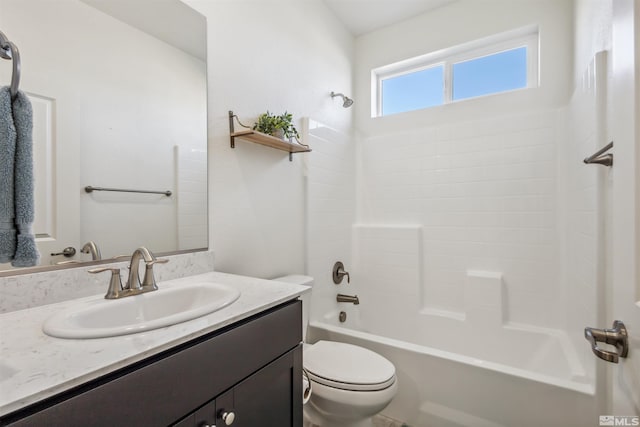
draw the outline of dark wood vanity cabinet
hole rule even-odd
[[[240,427],[263,426],[302,426],[301,420],[294,424],[294,413],[291,396],[293,381],[289,372],[295,364],[295,352],[300,350],[294,350],[281,357],[232,388],[174,425],[174,427],[194,427],[231,425]]]
[[[302,427],[302,389],[301,304],[298,300],[289,302],[120,370],[0,419],[0,425],[23,426],[110,426],[152,427],[161,426],[194,427],[233,425],[239,427],[265,426]]]

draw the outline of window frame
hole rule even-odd
[[[412,110],[384,115],[382,113],[382,103],[383,99],[382,84],[384,80],[409,74],[438,66],[443,66],[443,105],[512,92],[539,86],[539,31],[537,26],[530,26],[491,36],[471,42],[441,50],[380,67],[372,70],[372,117],[382,117],[417,110]],[[463,62],[486,57],[526,46],[527,58],[527,82],[525,87],[475,96],[457,100],[453,100],[453,65]]]

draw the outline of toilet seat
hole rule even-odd
[[[393,364],[379,354],[364,348],[350,344],[327,341],[319,341],[303,351],[304,367],[308,374],[310,380],[326,386],[348,391],[376,391],[388,388],[395,382],[395,368]]]
[[[335,381],[318,376],[308,371],[308,378],[314,383],[322,384],[323,385],[334,388],[347,391],[378,391],[383,390],[387,388],[392,385],[395,381],[395,376],[386,381],[382,383],[368,384],[359,384],[347,383]]]

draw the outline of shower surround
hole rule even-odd
[[[539,112],[497,117],[481,121],[463,122],[367,138],[361,144],[363,157],[362,166],[360,223],[364,225],[421,225],[422,231],[418,238],[411,281],[403,284],[404,289],[412,287],[423,311],[454,318],[464,317],[466,310],[465,294],[472,291],[475,272],[497,278],[495,285],[488,285],[496,294],[490,305],[500,304],[501,317],[512,322],[551,328],[564,324],[565,299],[560,276],[558,206],[561,202],[558,190],[558,153],[559,115],[557,109]],[[354,253],[361,253],[356,273],[361,272],[361,281],[376,289],[376,278],[389,276],[387,267],[394,262],[377,259],[369,244],[385,237],[379,233],[356,233]],[[389,239],[401,238],[392,231],[386,233]],[[388,280],[382,287],[388,290]]]
[[[352,227],[351,293],[359,295],[360,304],[328,307],[315,299],[309,333],[310,340],[329,339],[365,346],[385,356],[395,364],[399,373],[399,395],[383,413],[416,426],[433,425],[450,427],[567,425],[576,426],[591,425],[605,409],[597,391],[604,386],[598,364],[582,335],[584,326],[603,323],[602,308],[597,305],[604,281],[603,254],[604,241],[602,207],[606,200],[606,167],[583,165],[582,160],[600,147],[606,138],[607,62],[605,53],[598,53],[585,71],[566,107],[421,128],[361,139],[359,147],[360,162],[357,223]],[[338,311],[345,311],[347,320],[339,324]]]

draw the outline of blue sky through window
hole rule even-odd
[[[457,100],[494,93],[527,87],[527,54],[526,47],[522,47],[454,64],[453,69],[453,100]]]
[[[425,69],[387,78],[381,79],[381,112],[382,116],[440,105],[449,102],[512,90],[526,88],[528,84],[528,57],[527,46],[523,46],[485,56],[481,56],[456,63],[445,61]],[[451,79],[449,92],[445,95],[445,70],[451,70]]]
[[[443,104],[443,88],[444,68],[441,64],[440,66],[432,67],[424,70],[382,80],[382,115],[386,115],[429,107]]]

